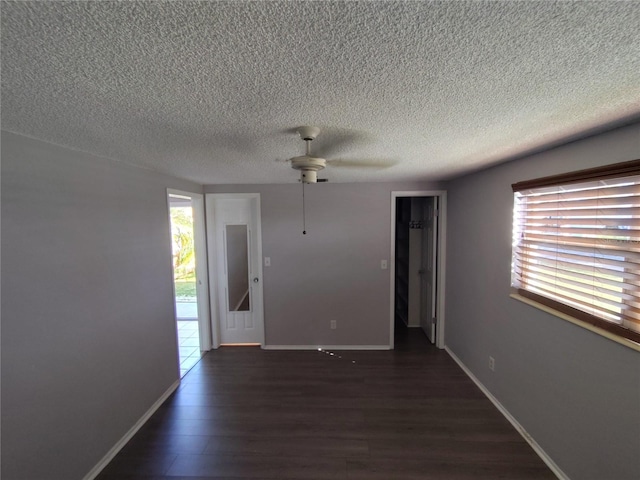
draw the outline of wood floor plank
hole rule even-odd
[[[237,455],[244,454],[260,455],[289,456],[330,457],[349,458],[369,457],[369,442],[363,439],[356,439],[337,437],[314,436],[304,437],[276,436],[255,437],[247,436],[238,436],[236,437],[212,437],[204,452],[206,454],[233,454]]]
[[[109,478],[113,477],[115,478],[128,476],[132,478],[159,475],[164,475],[177,458],[176,454],[169,454],[162,452],[155,454],[143,453],[139,454],[135,453],[131,454],[124,452],[118,454],[106,467],[98,478]]]
[[[99,476],[97,480],[176,480],[188,478],[192,480],[276,480],[377,479],[392,480],[433,479],[454,480],[487,479],[539,480],[556,478],[509,423],[447,354],[429,344],[421,331],[412,331],[397,339],[395,351],[334,351],[334,355],[318,351],[266,351],[259,348],[224,348],[208,353],[184,378],[179,388],[157,411]]]
[[[165,454],[169,455],[173,454],[177,455],[182,453],[199,454],[204,452],[210,441],[211,436],[184,435],[168,434],[170,435],[146,434],[142,433],[135,436],[121,451],[121,455],[150,455]]]
[[[555,479],[554,475],[548,470],[539,465],[534,466],[513,464],[506,468],[501,464],[466,462],[455,462],[408,459],[370,459],[370,460],[347,461],[347,479],[352,480],[456,480],[528,480]]]
[[[227,478],[231,477],[244,478],[268,477],[284,479],[298,479],[313,480],[330,478],[335,479],[346,479],[346,460],[337,458],[322,458],[286,456],[263,456],[241,455],[237,456],[217,455],[179,455],[167,473],[167,476],[180,475],[205,475],[215,478]]]

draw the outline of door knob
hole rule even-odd
[[[256,276],[253,280],[254,283],[258,283],[259,282],[259,278],[257,277]]]

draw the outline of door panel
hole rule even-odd
[[[261,247],[259,243],[259,200],[253,195],[219,195],[209,194],[207,198],[209,236],[215,240],[210,247],[216,252],[209,257],[216,263],[210,268],[216,272],[216,288],[212,289],[212,300],[216,300],[218,344],[264,344],[264,331],[262,317],[262,287],[260,283],[261,277]]]
[[[435,343],[436,313],[436,256],[437,250],[436,246],[437,238],[437,197],[426,197],[424,201],[423,215],[422,244],[421,289],[421,314],[420,323],[423,330],[431,343]]]

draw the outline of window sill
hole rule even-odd
[[[511,293],[510,297],[552,315],[574,324],[606,338],[620,344],[639,352],[640,352],[640,344],[628,339],[624,338],[602,329],[552,308],[520,295],[516,293]]]

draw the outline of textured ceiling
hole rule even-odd
[[[343,2],[267,1],[251,2],[6,2],[2,1],[2,128],[62,145],[205,183],[294,183],[299,175],[280,160],[304,153],[304,145],[291,129],[300,125],[318,125],[324,130],[312,147],[330,159],[391,161],[396,165],[385,169],[328,167],[323,176],[335,182],[444,179],[640,118],[640,2],[533,2]]]

